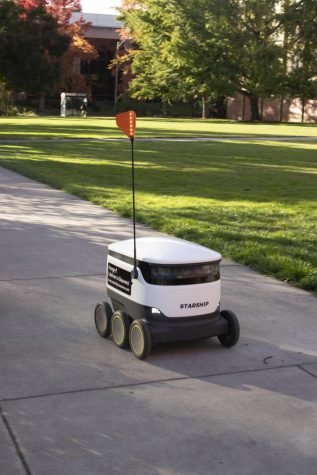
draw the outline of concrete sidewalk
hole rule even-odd
[[[84,201],[0,168],[0,313],[0,475],[106,475],[199,475],[213,474],[232,475],[277,474],[281,475],[316,474],[317,454],[317,300],[310,294],[226,261],[222,267],[223,291],[222,306],[236,311],[241,324],[241,338],[237,346],[231,349],[223,348],[214,338],[208,341],[156,346],[147,361],[139,361],[127,350],[119,350],[111,341],[100,338],[94,329],[93,314],[95,303],[105,298],[105,254],[108,243],[132,236],[131,222]],[[140,226],[139,235],[154,234]]]
[[[190,137],[186,136],[174,137],[139,137],[137,142],[202,142],[235,141],[239,142],[248,141],[281,142],[313,142],[317,141],[317,137],[313,136],[290,136],[268,135],[262,136],[242,135],[220,134],[207,137]],[[66,138],[20,138],[8,139],[0,137],[0,144],[14,144],[35,143],[39,142],[54,143],[91,142],[128,142],[129,138],[122,138],[118,137],[112,138]]]

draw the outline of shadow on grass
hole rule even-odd
[[[216,142],[188,144],[178,143],[139,143],[136,149],[136,179],[138,192],[162,196],[200,198],[225,201],[264,203],[279,202],[289,205],[300,203],[312,204],[316,200],[317,178],[316,149],[296,149],[280,144],[249,144]],[[92,188],[98,193],[120,187],[124,191],[130,191],[131,175],[130,148],[128,143],[91,143],[35,144],[24,146],[3,146],[0,161],[4,166],[14,169],[34,178],[60,188],[67,188],[70,184],[79,187],[88,192]]]
[[[65,124],[60,126],[55,124],[51,126],[30,123],[23,125],[23,130],[19,124],[13,125],[12,124],[2,125],[2,132],[1,130],[2,139],[13,137],[26,139],[35,137],[44,138],[42,137],[56,139],[56,138],[75,137],[78,135],[86,137],[100,135],[100,139],[104,136],[121,136],[120,131],[118,131],[113,127],[101,126],[73,125],[70,127]]]
[[[291,132],[287,135],[292,135],[292,129],[294,135],[300,135],[299,130],[303,130],[317,126],[315,124],[263,123],[244,123],[226,120],[175,119],[140,118],[138,124],[137,135],[140,137],[164,137],[168,138],[179,137],[195,137],[232,136],[253,137],[267,135],[273,137],[281,137],[282,133],[281,128],[287,127]],[[52,117],[45,119],[41,123],[38,118],[31,119],[19,118],[15,119],[13,123],[6,123],[4,119],[1,123],[1,128],[0,137],[4,138],[49,138],[56,139],[60,138],[93,137],[105,138],[106,137],[122,137],[121,132],[116,128],[114,118],[79,118],[81,117],[74,118],[62,119],[59,117]],[[273,126],[274,130],[266,129],[265,126]],[[226,129],[219,128],[218,125],[224,125]],[[212,125],[216,125],[216,130],[212,130]],[[183,123],[182,129],[178,126]],[[230,124],[233,126],[230,130]],[[247,130],[243,130],[244,126]]]

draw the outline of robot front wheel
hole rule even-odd
[[[120,348],[124,348],[130,346],[132,353],[139,359],[145,359],[150,354],[151,348],[151,336],[147,324],[141,320],[135,320],[131,322],[128,316],[123,312],[119,311],[115,311],[111,320],[111,329],[112,337],[116,345]]]
[[[134,320],[132,324],[127,314],[123,312],[119,311],[112,312],[111,306],[106,302],[96,304],[94,315],[95,326],[98,333],[101,337],[106,338],[111,334],[114,342],[119,348],[125,348],[130,345],[133,354],[139,359],[144,359],[150,354],[152,345],[150,332],[146,323],[141,320]]]
[[[228,332],[226,335],[218,336],[218,338],[221,344],[226,347],[230,347],[234,346],[238,342],[240,334],[240,329],[239,322],[235,314],[230,310],[222,310],[220,313],[223,318],[228,322]]]
[[[147,325],[144,321],[140,320],[134,320],[130,326],[129,335],[129,341],[131,350],[134,355],[139,359],[145,359],[150,354],[152,345],[151,339],[151,335],[149,329]]]

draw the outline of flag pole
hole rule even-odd
[[[136,125],[136,115],[134,111],[128,111],[116,115],[116,123],[119,128],[130,138],[131,145],[132,165],[132,184],[133,206],[133,265],[133,269],[131,273],[133,279],[137,279],[138,277],[137,263],[136,252],[136,222],[135,199],[135,177],[134,154],[134,141]]]
[[[131,145],[132,167],[132,184],[133,206],[133,233],[134,255],[134,266],[132,276],[135,279],[139,278],[138,277],[137,265],[136,254],[136,221],[135,200],[135,177],[134,156],[134,137],[130,137]]]

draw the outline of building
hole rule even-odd
[[[109,65],[114,58],[116,53],[117,43],[120,40],[119,35],[119,31],[122,25],[114,15],[83,13],[74,13],[72,18],[75,22],[82,16],[85,20],[91,24],[84,37],[97,49],[99,55],[97,59],[88,63],[80,63],[79,57],[74,63],[74,70],[83,74],[87,77],[91,86],[93,99],[98,101],[113,100],[114,96],[115,81],[114,72],[109,69]]]
[[[260,103],[261,119],[268,122],[298,122],[317,123],[317,100],[315,99],[302,101],[300,98],[288,98],[280,99],[268,98],[259,100]],[[241,94],[237,94],[233,97],[228,99],[227,110],[227,117],[234,120],[238,120],[247,121],[251,120],[251,108],[249,98]]]

